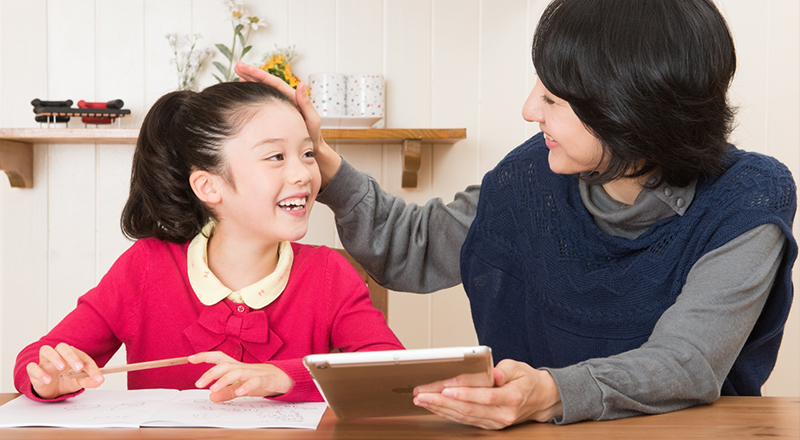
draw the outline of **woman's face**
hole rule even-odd
[[[223,184],[223,202],[215,208],[221,217],[217,228],[224,226],[227,232],[254,240],[262,239],[269,243],[298,240],[306,234],[310,212],[320,187],[321,177],[314,155],[313,145],[300,112],[284,102],[264,104],[237,135],[224,143],[223,148],[228,174],[232,181]]]
[[[551,94],[539,79],[523,106],[522,113],[523,117],[526,121],[539,123],[540,129],[544,133],[546,145],[549,149],[548,161],[552,171],[559,174],[573,174],[592,171],[602,171],[603,166],[599,163],[602,157],[602,144],[585,126],[574,113],[569,103]]]

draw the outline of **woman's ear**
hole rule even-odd
[[[202,170],[197,170],[192,172],[189,179],[191,187],[196,196],[202,201],[208,204],[212,205],[220,203],[222,199],[222,195],[217,185],[219,184],[217,176]]]

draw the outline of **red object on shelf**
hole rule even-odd
[[[86,124],[111,124],[115,118],[84,117],[82,117],[81,121]],[[91,108],[104,109],[108,108],[107,103],[103,102],[87,102],[83,100],[79,100],[77,104],[79,108]]]

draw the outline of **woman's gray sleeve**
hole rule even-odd
[[[335,216],[338,233],[344,247],[378,283],[392,290],[408,292],[428,293],[461,283],[459,262],[460,250],[475,214],[479,193],[479,186],[470,186],[465,191],[457,193],[453,202],[446,204],[439,198],[433,199],[424,205],[406,204],[402,198],[383,191],[375,180],[368,174],[358,171],[344,159],[340,169],[317,199],[331,208]]]
[[[779,227],[773,224],[766,224],[748,231],[699,259],[690,270],[685,284],[674,305],[667,309],[658,321],[648,341],[639,348],[606,358],[591,359],[565,368],[547,369],[556,381],[562,398],[564,414],[556,423],[571,423],[589,419],[600,420],[614,419],[640,414],[663,413],[717,400],[722,384],[756,322],[769,295],[784,252],[786,239]]]

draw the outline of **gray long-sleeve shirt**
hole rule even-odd
[[[565,368],[547,369],[558,385],[564,411],[556,423],[570,423],[588,419],[603,420],[645,413],[662,413],[713,401],[719,396],[721,386],[761,311],[774,281],[784,250],[786,240],[781,230],[775,224],[766,224],[748,231],[699,259],[694,265],[675,304],[665,311],[657,323],[648,341],[639,348],[607,358],[591,359]],[[333,210],[342,244],[376,281],[392,290],[427,293],[460,283],[459,254],[477,207],[479,186],[471,186],[456,195],[453,202],[446,204],[439,198],[422,205],[407,204],[400,198],[387,193],[369,176],[356,170],[345,160],[340,169],[318,199]],[[600,186],[592,186],[581,182],[581,194],[584,204],[604,233],[634,239],[657,221],[675,215],[683,215],[694,197],[694,184],[682,188],[663,185],[640,193],[633,205],[624,205],[609,197]]]

